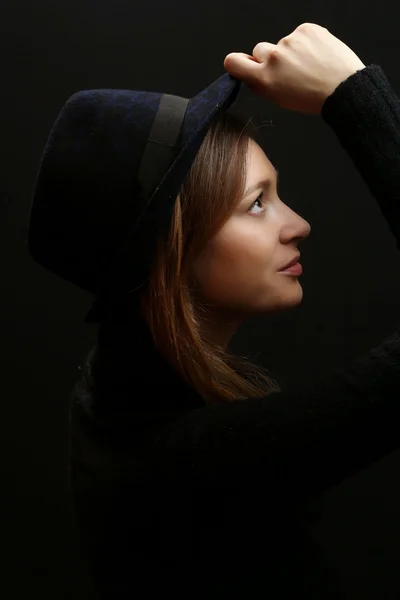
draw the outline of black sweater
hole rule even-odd
[[[207,406],[194,390],[184,384],[155,351],[147,328],[143,325],[136,340],[146,359],[133,375],[122,357],[112,387],[103,386],[93,395],[82,379],[74,389],[71,416],[71,478],[77,520],[95,580],[105,598],[148,598],[158,595],[191,599],[206,596],[213,598],[340,598],[339,594],[307,532],[307,503],[316,496],[399,446],[400,337],[398,331],[349,367],[334,373],[331,378],[304,389],[276,392],[263,398]],[[321,118],[331,127],[375,197],[400,247],[400,103],[380,67],[372,65],[347,78],[325,102]],[[100,335],[96,358],[101,364],[102,343]]]

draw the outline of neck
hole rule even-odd
[[[223,348],[227,348],[230,342],[240,325],[241,321],[236,318],[229,319],[226,315],[222,315],[215,313],[209,314],[205,317],[199,317],[201,325],[201,331],[205,338],[211,342]]]

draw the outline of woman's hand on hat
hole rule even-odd
[[[228,73],[246,83],[253,92],[264,97],[286,109],[309,114],[320,114],[325,101],[334,91],[339,84],[357,71],[365,68],[363,62],[348,46],[333,35],[326,28],[310,23],[303,23],[289,35],[281,39],[276,45],[268,42],[260,42],[254,47],[252,56],[242,53],[231,53],[226,56],[224,66]]]

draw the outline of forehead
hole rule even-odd
[[[256,183],[256,179],[263,177],[274,179],[277,174],[276,170],[272,163],[266,155],[263,149],[254,140],[250,140],[247,158],[247,184]]]

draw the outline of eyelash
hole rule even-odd
[[[249,210],[251,210],[256,203],[259,202],[262,204],[261,199],[263,198],[264,194],[264,192],[261,192],[261,193],[251,205],[250,204]],[[265,210],[265,209],[264,205],[262,208]],[[260,213],[257,214],[261,214],[261,211]]]

